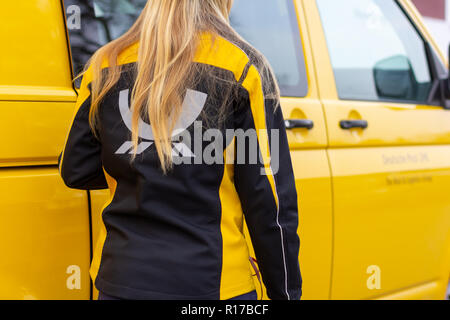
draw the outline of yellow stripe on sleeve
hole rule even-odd
[[[263,161],[265,172],[271,186],[273,194],[277,206],[278,208],[278,198],[276,192],[276,188],[273,173],[270,164],[270,151],[268,133],[269,135],[266,125],[265,101],[261,77],[258,71],[253,64],[249,69],[248,73],[242,85],[249,93],[251,111],[254,120],[254,124]]]
[[[94,283],[98,273],[100,266],[103,249],[107,234],[106,228],[102,219],[100,225],[100,229],[98,238],[95,247],[93,257],[91,264],[90,271],[91,278]],[[105,177],[107,181],[110,192],[110,198],[108,202],[104,205],[101,211],[103,216],[103,210],[110,205],[114,198],[117,186],[117,181],[113,178],[104,170]]]

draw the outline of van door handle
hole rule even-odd
[[[309,130],[313,129],[314,125],[314,123],[312,120],[304,119],[287,119],[289,120],[285,120],[285,125],[286,129],[305,128]]]
[[[346,129],[359,128],[366,129],[368,126],[368,122],[365,120],[344,120],[340,121],[340,126],[342,129]]]

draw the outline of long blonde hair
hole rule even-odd
[[[134,147],[133,160],[139,143],[139,119],[142,115],[151,123],[157,152],[164,173],[172,167],[171,133],[181,112],[182,102],[182,96],[185,91],[187,84],[191,82],[193,61],[201,33],[207,31],[214,35],[220,35],[240,41],[244,41],[230,26],[228,17],[234,0],[149,0],[138,19],[128,32],[98,50],[90,60],[85,70],[90,66],[94,80],[91,86],[91,108],[89,118],[91,127],[95,132],[98,122],[98,109],[102,100],[118,81],[123,68],[117,62],[119,54],[134,44],[139,43],[138,55],[135,73],[135,82],[131,98],[132,120],[132,139]],[[105,59],[108,63],[107,73],[103,72]]]

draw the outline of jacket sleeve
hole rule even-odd
[[[89,123],[89,114],[91,98],[90,90],[88,86],[90,77],[84,74],[75,108],[75,112],[71,127],[66,140],[64,148],[59,158],[59,172],[66,185],[71,188],[84,190],[107,189],[107,184],[103,170],[101,156],[101,146],[100,142],[94,135],[91,130]]]
[[[280,107],[276,108],[279,103],[279,98],[266,98],[264,93],[265,87],[269,87],[274,84],[263,84],[260,74],[255,67],[251,66],[242,84],[245,93],[239,104],[235,122],[236,129],[242,129],[248,133],[253,131],[257,137],[257,145],[253,148],[248,138],[243,151],[238,143],[236,143],[235,184],[240,199],[260,270],[270,299],[277,300],[283,299],[292,300],[300,300],[302,283],[299,265],[299,250],[300,242],[297,234],[298,224],[298,217],[297,194],[283,116]],[[258,160],[255,164],[255,153],[259,156]]]

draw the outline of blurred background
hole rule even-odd
[[[415,5],[422,15],[424,19],[427,26],[436,40],[441,49],[446,54],[450,43],[450,0],[411,0]]]

